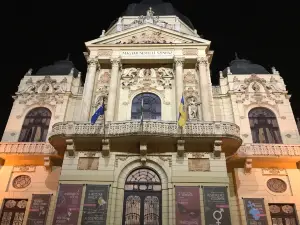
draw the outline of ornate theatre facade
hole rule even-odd
[[[88,65],[84,85],[81,81],[81,74],[69,60],[63,60],[34,72],[28,71],[20,83],[0,146],[0,203],[2,202],[0,224],[24,224],[29,221],[44,221],[39,224],[109,224],[114,225],[129,224],[221,224],[246,225],[253,221],[259,224],[299,224],[297,219],[300,214],[300,137],[290,104],[288,92],[283,79],[274,67],[270,74],[264,67],[236,57],[219,75],[219,86],[213,86],[211,82],[210,65],[214,55],[210,48],[210,41],[201,38],[193,28],[176,15],[155,15],[155,9],[166,5],[161,2],[150,5],[144,0],[140,4],[148,7],[144,14],[139,16],[126,15],[118,19],[107,31],[103,31],[100,37],[85,44],[88,50],[85,54]],[[178,127],[179,103],[184,95],[187,124],[182,128]],[[100,117],[93,126],[89,120],[104,101],[105,115]],[[91,218],[89,211],[97,195],[97,216]],[[35,214],[40,203],[44,203],[45,214]]]

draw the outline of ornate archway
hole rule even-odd
[[[162,224],[162,217],[161,219],[162,211],[162,189],[161,180],[159,176],[152,170],[147,168],[140,168],[130,173],[125,182],[124,193],[123,220],[123,225],[138,225],[143,224],[148,225],[158,225]]]

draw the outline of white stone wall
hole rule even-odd
[[[282,169],[279,174],[274,174],[268,173],[264,174],[263,169],[257,168],[253,168],[250,173],[245,173],[243,168],[234,168],[234,174],[235,180],[231,180],[236,187],[237,199],[239,210],[231,212],[237,216],[238,216],[240,212],[241,218],[242,223],[235,223],[238,224],[246,225],[246,219],[244,205],[242,198],[264,198],[265,208],[267,213],[268,223],[272,225],[268,204],[271,203],[285,203],[294,204],[297,211],[298,217],[300,216],[300,183],[299,181],[300,171],[296,169]],[[282,193],[275,193],[269,190],[267,186],[267,181],[271,178],[277,178],[281,179],[285,181],[287,185],[287,190]],[[233,192],[232,194],[232,198],[236,198]],[[232,175],[229,176],[232,177]]]
[[[264,74],[262,75],[229,75],[226,77],[221,77],[220,80],[219,93],[214,93],[214,105],[216,116],[216,120],[220,120],[224,121],[233,122],[240,126],[241,137],[244,143],[252,143],[252,138],[248,116],[250,110],[256,107],[264,107],[271,110],[276,115],[282,139],[284,144],[300,144],[300,138],[295,119],[291,107],[287,90],[282,78],[279,74],[272,74],[268,75]],[[258,91],[253,90],[252,85],[256,85]]]
[[[64,121],[68,119],[72,120],[76,118],[76,108],[72,107],[77,105],[81,98],[78,96],[78,92],[80,85],[80,78],[75,78],[71,76],[50,76],[51,81],[47,80],[49,76],[25,76],[21,81],[17,92],[16,93],[15,98],[7,124],[2,138],[2,142],[14,142],[18,141],[23,122],[28,112],[33,109],[39,107],[44,107],[50,110],[52,115],[49,127],[48,136],[49,136],[53,124]],[[49,88],[47,92],[43,92],[42,88],[49,84]]]
[[[211,153],[197,154],[191,153],[182,158],[178,158],[176,153],[171,153],[152,155],[147,155],[147,160],[145,164],[141,163],[139,155],[111,152],[110,158],[103,158],[100,152],[96,153],[95,158],[99,159],[99,165],[97,170],[78,170],[78,163],[79,157],[85,156],[85,152],[76,152],[75,157],[69,157],[66,152],[59,183],[90,184],[102,184],[111,185],[109,197],[107,224],[121,225],[122,223],[124,192],[124,184],[127,177],[132,171],[141,167],[148,167],[152,169],[158,174],[161,179],[162,185],[162,208],[163,224],[175,225],[175,192],[174,185],[200,186],[211,185],[229,186],[229,181],[226,170],[226,163],[224,154],[218,159],[213,158]],[[196,171],[190,171],[188,163],[188,158],[202,158],[209,159],[210,170],[206,172]],[[201,190],[200,191],[202,221],[204,224],[204,211],[203,194]],[[79,217],[81,218],[83,205],[81,205],[81,209]]]
[[[51,194],[51,201],[48,214],[47,224],[51,224],[51,218],[53,217],[57,195],[56,195],[61,169],[60,167],[53,167],[52,171],[48,171],[42,166],[33,166],[34,170],[30,170],[33,172],[13,172],[17,170],[13,166],[5,165],[0,168],[0,175],[1,179],[0,186],[0,205],[2,205],[4,199],[16,199],[20,198],[24,199],[28,199],[28,203],[26,209],[24,220],[25,221],[27,220],[32,197],[32,194]],[[13,179],[20,175],[27,175],[31,177],[31,182],[29,186],[23,189],[15,189],[12,185]]]

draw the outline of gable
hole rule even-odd
[[[209,45],[210,41],[194,36],[189,35],[181,33],[176,31],[165,29],[152,25],[147,24],[143,26],[136,28],[129,29],[124,31],[101,37],[95,40],[86,43],[87,46],[91,45],[108,44],[167,44],[202,44]]]

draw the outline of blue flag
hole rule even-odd
[[[94,125],[99,117],[99,116],[104,115],[104,100],[102,104],[100,107],[94,114],[91,118],[91,124]]]

